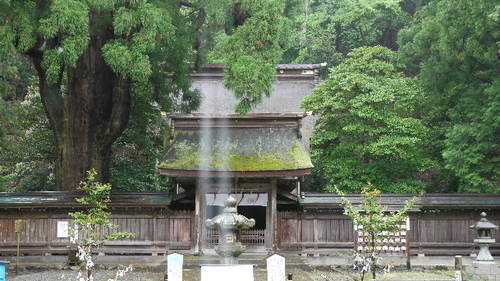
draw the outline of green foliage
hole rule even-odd
[[[95,180],[96,170],[90,170],[85,181],[81,183],[80,190],[86,192],[88,196],[75,199],[76,201],[90,207],[86,211],[70,213],[69,215],[74,219],[73,223],[75,227],[72,234],[77,240],[78,246],[88,247],[88,254],[91,254],[94,247],[99,247],[103,245],[108,241],[134,236],[134,234],[121,232],[119,233],[102,233],[102,230],[107,229],[114,229],[119,227],[109,220],[110,213],[106,212],[107,206],[110,200],[111,183],[104,184],[100,183]],[[80,233],[85,233],[81,236],[85,238],[79,239]]]
[[[26,191],[53,190],[54,181],[53,170],[53,148],[54,142],[50,127],[40,102],[36,85],[37,81],[34,70],[28,56],[16,52],[14,48],[8,46],[0,50],[0,99],[0,163],[3,182],[2,187],[3,191]],[[13,9],[21,9],[22,7],[14,5],[5,5],[1,2],[0,6],[1,22],[8,18]],[[5,32],[8,27],[4,26],[0,32]],[[26,7],[31,6],[25,2]]]
[[[22,107],[21,103],[27,94],[26,88],[32,84],[34,75],[29,68],[29,63],[27,58],[18,53],[13,50],[11,50],[4,53],[0,58],[0,147],[4,148],[12,144],[7,136],[17,129],[18,119],[22,119],[25,112]]]
[[[91,15],[97,11],[104,14],[114,11],[111,18],[115,39],[108,41],[102,48],[104,58],[113,71],[138,81],[147,81],[153,73],[155,52],[161,50],[165,53],[165,47],[175,46],[183,49],[178,54],[185,54],[188,49],[192,55],[193,39],[182,46],[174,43],[180,40],[173,35],[194,39],[199,31],[208,32],[201,27],[204,23],[211,27],[211,32],[221,28],[221,23],[227,22],[235,3],[231,1],[212,1],[208,4],[196,1],[183,5],[178,5],[177,1],[166,1],[162,3],[155,1],[142,1],[125,4],[121,1],[107,1],[103,3],[96,1],[64,1],[60,0],[45,4],[30,2],[10,1],[9,12],[18,16],[1,29],[5,39],[2,43],[7,46],[10,41],[17,40],[17,48],[23,53],[35,47],[37,38],[44,37],[44,45],[40,48],[44,53],[44,64],[50,84],[56,82],[63,65],[75,66],[78,58],[88,47],[89,39],[107,25],[101,23],[107,19],[104,15],[98,24],[89,27]],[[233,27],[227,35],[222,32],[219,40],[221,58],[227,65],[226,86],[234,91],[237,98],[243,101],[236,111],[241,113],[248,112],[251,106],[262,102],[262,95],[268,96],[271,91],[271,85],[275,78],[274,66],[279,60],[288,40],[287,31],[292,22],[288,19],[301,1],[272,0],[274,1],[243,1],[241,9],[252,15],[241,26]],[[248,74],[240,68],[249,62],[253,63],[251,68],[245,70],[256,69],[252,74]],[[211,16],[211,20],[205,20],[202,16],[193,17],[196,13]],[[57,47],[49,46],[51,40],[55,40]],[[181,56],[185,65],[187,57]],[[261,83],[256,87],[252,87],[256,82]],[[210,42],[204,42],[210,48]]]
[[[500,22],[495,14],[499,2],[492,0],[477,1],[463,0],[456,1],[445,0],[441,1],[432,1],[420,10],[415,19],[415,23],[400,33],[401,59],[406,60],[408,70],[418,73],[422,85],[429,94],[430,124],[434,128],[432,138],[434,150],[441,154],[446,167],[457,177],[460,185],[457,191],[464,192],[498,192],[498,187],[500,172],[498,142],[499,133],[497,120],[499,108],[498,103],[500,75],[499,71],[500,63],[498,58],[500,35]]]
[[[104,178],[108,176],[109,158],[101,155],[111,155],[112,144],[124,131],[129,120],[130,96],[133,82],[139,84],[143,90],[132,93],[149,97],[149,102],[161,108],[150,112],[189,112],[200,104],[200,92],[192,90],[187,75],[191,70],[189,66],[192,62],[196,70],[203,62],[208,50],[213,48],[215,44],[220,45],[221,57],[227,64],[226,85],[234,91],[237,98],[242,101],[236,111],[242,113],[248,112],[253,105],[262,102],[263,97],[270,94],[275,76],[274,68],[289,40],[286,30],[300,0],[267,0],[235,2],[231,0],[209,1],[196,0],[190,1],[167,0],[121,1],[74,0],[36,1],[12,0],[0,2],[0,52],[7,53],[13,49],[31,56],[40,80],[40,93],[47,116],[54,134],[56,153],[54,162],[58,170],[54,172],[56,190],[75,189],[77,182],[85,177],[82,172],[92,167],[99,170],[99,176]],[[157,151],[154,145],[154,149],[144,148],[149,161]],[[136,186],[145,180],[150,181],[156,179],[149,174],[132,185]],[[81,160],[71,155],[80,153],[90,156]],[[124,169],[124,165],[117,165],[115,171],[130,173]],[[220,30],[224,35],[216,42],[212,41]],[[124,138],[123,144],[134,146],[133,142]],[[123,163],[133,158],[127,156],[117,161]],[[77,167],[72,171],[62,171],[68,167]],[[76,110],[84,108],[89,114]],[[90,141],[74,142],[74,139]],[[150,161],[147,169],[152,170]]]
[[[2,166],[0,166],[0,192],[4,192],[7,191],[7,185],[10,180],[12,176],[8,174],[7,173],[6,169]]]
[[[356,1],[324,0],[322,1],[309,1],[299,22],[294,38],[295,43],[285,55],[284,62],[289,63],[314,63],[327,62],[329,66],[336,66],[341,62],[344,56],[352,50],[359,47],[381,45],[394,50],[397,49],[397,32],[411,21],[411,15],[402,9],[402,0],[366,0]]]
[[[297,31],[293,34],[294,38],[292,47],[285,53],[283,60],[286,63],[320,63],[325,62],[330,66],[334,66],[340,63],[342,56],[341,51],[337,47],[339,35],[331,18],[338,8],[338,1],[311,1],[306,7],[301,18],[298,19],[297,26]]]
[[[164,189],[168,184],[156,172],[156,159],[160,158],[165,126],[160,112],[189,112],[201,104],[201,94],[191,88],[188,74],[206,62],[226,63],[225,85],[233,91],[240,102],[235,112],[246,113],[272,93],[276,63],[311,63],[326,62],[333,67],[331,75],[303,105],[320,116],[317,133],[312,140],[311,153],[315,163],[314,175],[308,178],[311,189],[318,190],[333,180],[342,190],[359,192],[368,181],[388,192],[415,192],[425,188],[438,191],[497,192],[500,172],[498,142],[500,76],[499,72],[500,8],[496,0],[370,0],[348,1],[333,0],[211,1],[121,1],[77,0],[35,1],[7,0],[0,2],[0,148],[1,183],[9,191],[49,190],[54,188],[54,169],[51,165],[58,155],[49,123],[36,95],[40,90],[32,85],[34,76],[26,59],[15,50],[43,60],[41,69],[49,83],[65,81],[67,67],[79,67],[79,60],[85,52],[102,52],[107,64],[115,73],[134,79],[130,123],[113,147],[110,175],[113,189],[135,191]],[[70,94],[66,85],[51,85],[53,91],[61,95],[50,97],[54,105]],[[396,65],[390,52],[379,47],[354,49],[358,47],[378,45],[398,50],[396,59],[406,65]],[[101,49],[90,49],[91,41],[110,38]],[[398,32],[399,46],[395,44],[396,33],[404,26],[408,27]]]
[[[275,66],[281,57],[287,42],[286,34],[291,25],[291,21],[284,15],[287,1],[283,0],[269,0],[265,1],[242,1],[242,9],[250,11],[251,17],[245,20],[245,24],[237,27],[232,34],[219,33],[215,54],[225,65],[225,72],[224,85],[233,92],[235,96],[240,102],[235,109],[238,114],[247,114],[253,106],[262,103],[264,96],[269,97],[272,90],[272,84],[276,78]]]
[[[326,176],[343,191],[360,192],[367,182],[371,182],[385,192],[419,192],[424,188],[424,183],[414,178],[415,173],[432,167],[432,161],[426,156],[422,141],[425,137],[428,130],[418,116],[418,108],[424,99],[423,93],[414,79],[405,77],[391,61],[392,50],[382,47],[366,47],[356,49],[349,54],[350,58],[332,70],[328,78],[314,90],[314,94],[305,98],[302,105],[307,110],[318,116],[317,127],[311,141],[311,153],[315,167],[319,167]]]
[[[107,205],[110,201],[110,194],[111,186],[109,183],[105,184],[100,183],[95,180],[96,171],[92,170],[87,173],[87,177],[85,181],[81,183],[80,190],[86,192],[88,196],[75,199],[76,201],[89,207],[87,210],[82,212],[68,213],[73,219],[74,228],[70,229],[70,237],[73,237],[79,249],[79,254],[81,259],[86,261],[86,268],[88,272],[88,276],[91,277],[91,272],[94,264],[91,257],[94,251],[109,241],[133,236],[136,234],[121,232],[117,232],[105,233],[104,231],[118,228],[118,226],[112,223],[109,219],[110,213],[106,212]]]
[[[305,180],[301,186],[302,191],[317,192],[324,192],[328,190],[329,182],[330,181],[329,176],[325,170],[323,166],[316,164],[313,169],[311,174],[306,176]]]
[[[53,190],[54,184],[53,166],[54,154],[54,139],[47,119],[45,116],[36,87],[30,85],[23,100],[6,101],[0,98],[0,105],[2,101],[5,106],[4,110],[9,113],[7,118],[2,118],[2,125],[6,132],[5,137],[0,146],[1,151],[0,156],[0,166],[4,167],[3,174],[10,180],[6,186],[7,191],[34,191]]]
[[[174,31],[174,25],[171,24],[172,20],[170,12],[162,7],[156,6],[150,3],[145,3],[135,6],[125,6],[119,7],[117,11],[113,16],[113,25],[115,29],[115,34],[120,35],[128,39],[119,39],[111,40],[103,46],[104,58],[114,71],[123,75],[139,81],[146,81],[152,74],[150,59],[148,55],[157,48],[157,38],[161,38],[161,40],[169,40],[171,35]],[[134,31],[140,26],[141,27],[138,31]]]
[[[351,218],[352,222],[360,231],[364,232],[368,240],[368,247],[357,253],[357,260],[361,269],[361,280],[364,280],[366,273],[371,272],[372,278],[376,280],[376,274],[384,267],[379,263],[381,254],[383,242],[388,240],[389,237],[394,235],[395,232],[401,231],[401,223],[406,220],[408,211],[420,200],[420,196],[407,200],[404,205],[400,210],[393,212],[388,212],[387,207],[382,205],[382,201],[379,190],[373,189],[370,185],[362,190],[362,195],[363,199],[360,205],[356,207],[346,198],[344,193],[334,186],[335,191],[341,196],[344,207],[344,214]]]
[[[15,92],[14,81],[18,79],[19,73],[19,69],[16,58],[13,52],[8,54],[8,55],[0,57],[0,97],[4,100],[12,100],[15,96]],[[3,115],[2,114],[2,121],[9,116]]]
[[[171,185],[166,177],[160,176],[157,169],[157,160],[162,158],[163,150],[163,140],[165,132],[168,127],[166,120],[162,115],[160,106],[150,102],[152,93],[146,85],[136,84],[134,87],[133,105],[129,123],[126,130],[114,144],[110,172],[110,181],[114,190],[133,191],[155,191],[168,189]]]
[[[47,40],[59,37],[62,31],[66,36],[61,36],[58,48],[51,49],[46,51],[44,61],[44,65],[47,70],[47,80],[54,84],[57,81],[61,70],[61,65],[66,64],[72,66],[76,66],[76,62],[78,58],[84,51],[87,47],[89,38],[88,31],[88,8],[84,3],[71,0],[67,1],[63,0],[57,0],[52,2],[50,8],[50,17],[39,19],[39,25],[35,30],[39,35]]]
[[[392,35],[387,33],[401,28],[411,20],[410,15],[403,11],[400,4],[403,0],[360,0],[358,1],[338,1],[338,9],[332,17],[332,22],[338,22],[343,30],[347,32],[341,35],[344,39],[344,45],[348,46],[347,50],[363,46],[372,46],[376,44],[384,45],[384,43],[389,44],[388,48],[396,46],[389,46],[393,43],[383,41],[392,39],[383,37]]]

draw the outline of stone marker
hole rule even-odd
[[[455,257],[455,281],[462,281],[462,271],[463,267],[462,262],[462,256],[458,255],[456,256]]]
[[[173,253],[168,255],[167,260],[167,270],[168,280],[171,281],[182,281],[183,261],[183,255],[178,253]]]
[[[274,254],[266,258],[267,266],[267,280],[270,281],[285,281],[286,279],[285,268],[285,257],[282,256],[278,254]]]

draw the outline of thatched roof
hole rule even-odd
[[[163,160],[159,167],[160,174],[172,176],[186,176],[190,177],[205,176],[245,177],[260,176],[297,176],[311,174],[312,165],[308,151],[302,142],[301,129],[301,120],[304,114],[262,114],[242,116],[238,115],[216,115],[185,114],[181,115],[170,115],[172,122],[171,140],[168,146]]]

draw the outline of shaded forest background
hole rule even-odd
[[[499,192],[500,171],[500,6],[496,0],[316,0],[274,0],[269,5],[253,6],[245,1],[224,1],[226,9],[203,6],[204,1],[170,1],[176,11],[172,24],[176,23],[167,45],[157,34],[155,47],[144,47],[142,51],[155,63],[151,75],[131,73],[119,68],[123,64],[113,63],[112,52],[106,57],[114,71],[131,79],[130,117],[122,133],[112,143],[109,170],[109,180],[115,190],[134,191],[167,190],[171,187],[167,178],[159,176],[156,167],[162,155],[167,125],[161,112],[189,112],[199,104],[199,96],[186,90],[189,86],[188,72],[195,70],[204,63],[227,63],[226,84],[241,101],[235,111],[244,114],[254,105],[265,101],[272,79],[256,95],[242,85],[261,73],[267,73],[272,77],[275,63],[329,63],[322,75],[323,82],[303,103],[304,109],[318,116],[317,130],[311,141],[311,154],[315,166],[314,173],[306,179],[305,189],[317,191],[332,191],[333,184],[345,192],[359,192],[367,182],[384,192]],[[14,36],[12,42],[1,44],[0,70],[0,191],[34,191],[55,189],[55,164],[58,144],[41,101],[39,73],[28,48],[22,49]],[[64,70],[56,83],[63,96],[69,86],[68,70]],[[13,20],[4,12],[0,18],[1,34],[14,31],[7,28]],[[2,11],[13,9],[18,1],[1,1]],[[164,72],[176,72],[174,82],[164,79]],[[268,66],[250,74],[253,63]],[[135,33],[138,28],[127,29],[124,34]]]

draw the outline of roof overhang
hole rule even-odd
[[[53,208],[57,209],[80,208],[85,208],[89,206],[77,202],[75,199],[88,196],[88,194],[81,192],[42,191],[35,192],[0,192],[0,209],[44,209]],[[108,208],[158,208],[162,209],[167,208],[173,198],[167,192],[114,192],[110,194],[110,202],[107,203]]]
[[[160,167],[159,170],[160,174],[164,175],[168,175],[172,177],[213,177],[222,178],[226,177],[231,178],[239,178],[262,177],[276,177],[299,176],[303,176],[311,174],[312,168],[292,170],[284,170],[262,171],[209,171],[187,170],[183,170],[169,169]]]
[[[194,114],[169,114],[171,121],[171,129],[170,142],[167,146],[165,156],[159,167],[160,174],[176,177],[278,177],[303,176],[311,173],[313,166],[308,151],[302,139],[301,122],[306,113],[288,113],[286,114],[266,114],[238,115],[232,114],[216,115]]]
[[[320,63],[316,64],[276,64],[276,71],[277,81],[309,81],[317,84],[319,77],[319,72],[321,68],[326,66],[326,63]],[[225,75],[224,68],[225,64],[205,64],[200,70],[199,72],[195,72],[191,74],[191,77],[196,80],[222,80]]]
[[[450,194],[429,193],[423,195],[417,203],[409,212],[416,212],[424,210],[436,210],[440,209],[459,210],[488,210],[500,208],[500,194],[458,194],[456,193]],[[301,206],[305,209],[327,210],[336,209],[343,209],[342,197],[335,193],[306,193],[301,194],[299,201]],[[381,204],[387,207],[387,211],[396,211],[401,209],[407,200],[420,195],[418,194],[384,193],[380,195]],[[361,194],[346,194],[345,196],[357,209],[362,204],[363,198]]]

